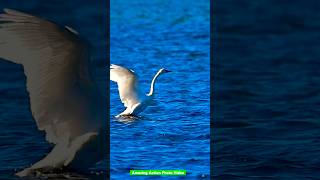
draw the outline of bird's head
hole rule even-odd
[[[165,73],[172,72],[164,68],[161,68],[160,71],[161,75],[163,73]]]

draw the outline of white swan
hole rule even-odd
[[[156,74],[152,80],[149,93],[145,95],[141,95],[141,94],[138,88],[138,80],[137,76],[133,71],[117,65],[112,64],[110,67],[110,80],[116,82],[118,86],[119,95],[122,102],[126,108],[123,112],[116,116],[116,117],[132,115],[135,116],[139,114],[141,112],[152,102],[155,90],[154,89],[155,83],[157,79],[160,75],[164,73],[171,72],[171,71],[161,68]]]
[[[55,145],[51,152],[44,158],[31,166],[16,174],[19,176],[30,176],[34,174],[38,171],[44,172],[48,172],[59,169],[74,169],[78,170],[86,168],[102,159],[105,153],[105,143],[106,133],[102,129],[104,121],[103,104],[96,85],[91,76],[89,67],[89,55],[85,43],[80,39],[75,31],[68,27],[61,27],[53,23],[31,15],[13,10],[8,9],[4,9],[4,13],[0,15],[0,58],[22,65],[25,73],[27,90],[29,94],[31,111],[38,128],[46,132],[46,140]]]

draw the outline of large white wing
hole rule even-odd
[[[140,103],[138,91],[137,87],[137,83],[138,79],[135,73],[131,70],[124,68],[124,67],[112,64],[110,67],[110,80],[116,82],[117,82],[118,86],[119,95],[121,100],[125,107],[131,107],[137,104],[138,103]]]
[[[3,14],[0,14],[0,58],[23,65],[25,74],[27,79],[27,90],[29,93],[31,109],[34,118],[40,130],[45,130],[47,134],[46,138],[49,142],[56,143],[61,140],[79,135],[80,126],[84,126],[81,117],[85,114],[81,114],[80,107],[84,109],[90,96],[89,91],[93,86],[88,67],[89,60],[86,46],[75,33],[64,27],[61,27],[53,23],[31,15],[13,10],[5,9]],[[75,118],[74,114],[80,114]]]

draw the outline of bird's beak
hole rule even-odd
[[[171,72],[173,71],[167,70],[165,70],[166,73]]]

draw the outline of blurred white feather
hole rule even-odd
[[[29,94],[31,111],[39,129],[46,131],[46,140],[55,145],[51,152],[44,158],[30,167],[18,173],[17,176],[28,176],[33,174],[36,170],[49,171],[53,169],[66,167],[78,169],[85,168],[102,159],[104,152],[104,146],[101,145],[104,140],[103,121],[101,97],[91,75],[89,67],[90,60],[86,44],[78,37],[78,33],[69,27],[62,27],[41,18],[11,9],[4,9],[4,13],[0,15],[0,58],[22,65],[26,76],[27,86],[27,90]]]

